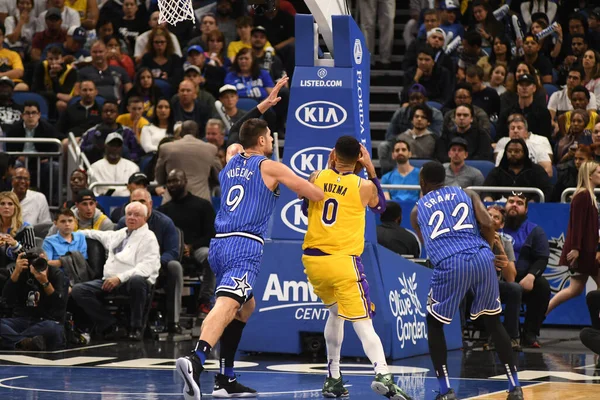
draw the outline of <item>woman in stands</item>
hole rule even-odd
[[[562,46],[563,38],[562,28],[559,23],[555,32],[558,38],[550,37],[543,38],[539,40],[540,49],[540,53],[551,59],[557,58],[560,54]],[[530,32],[535,35],[543,30],[548,27],[548,23],[545,19],[539,18],[534,21],[531,25]]]
[[[135,73],[135,65],[133,61],[129,55],[122,53],[121,48],[121,44],[118,37],[114,35],[110,35],[102,38],[102,39],[106,46],[107,50],[107,57],[109,65],[116,66],[123,68],[127,73],[132,80]]]
[[[493,66],[502,65],[508,67],[511,63],[512,58],[511,49],[511,43],[509,38],[505,34],[501,34],[494,39],[490,56],[483,57],[478,61],[477,65],[481,66],[484,70],[484,80],[489,80]]]
[[[507,73],[508,73],[506,66],[502,64],[498,64],[493,68],[489,82],[488,86],[496,90],[499,96],[506,92],[506,88],[505,86]]]
[[[260,69],[253,57],[251,49],[244,48],[238,52],[232,65],[232,71],[228,73],[225,79],[225,84],[230,84],[236,87],[238,92],[238,97],[253,98],[260,102],[266,98],[273,88],[274,84],[268,71]]]
[[[163,98],[158,101],[156,108],[156,112],[151,120],[151,124],[143,127],[141,133],[141,145],[145,152],[149,154],[153,154],[157,151],[159,143],[164,137],[173,135],[174,119],[171,110],[170,102],[167,99]]]
[[[10,261],[15,261],[19,253],[35,247],[35,235],[33,227],[27,223],[23,221],[20,202],[14,192],[0,192],[0,246],[2,246],[5,254]]]
[[[5,43],[8,48],[19,53],[24,60],[30,49],[33,36],[36,32],[37,26],[37,19],[33,9],[33,0],[17,0],[17,5],[14,15],[7,16],[4,21],[5,27]]]
[[[490,48],[493,42],[493,38],[499,35],[503,30],[503,25],[494,18],[492,10],[487,1],[481,0],[474,0],[472,3],[472,11],[473,21],[467,30],[475,30],[482,36],[482,48]]]
[[[558,141],[555,147],[555,159],[556,163],[560,163],[568,161],[574,155],[572,154],[577,148],[578,144],[592,144],[592,135],[586,128],[589,122],[589,114],[584,110],[579,109],[571,111],[570,124],[567,134]]]
[[[585,52],[582,59],[582,65],[585,72],[584,84],[587,89],[596,96],[597,102],[600,97],[600,52],[590,49]]]
[[[144,108],[143,115],[147,118],[151,119],[154,115],[154,109],[158,101],[162,97],[162,93],[160,89],[155,83],[154,78],[149,68],[147,67],[140,67],[137,72],[134,79],[134,83],[131,89],[126,95],[124,100],[121,105],[123,113],[127,112],[125,110],[129,97],[136,96],[142,98],[144,103]]]
[[[569,223],[560,261],[560,265],[568,265],[571,275],[569,287],[563,289],[552,298],[548,306],[547,315],[559,305],[568,300],[581,294],[585,288],[589,276],[599,285],[598,266],[600,258],[598,206],[594,189],[600,187],[600,164],[593,161],[589,161],[582,164],[579,170],[577,188],[571,202]]]
[[[225,41],[225,37],[223,33],[218,30],[213,30],[207,35],[208,45],[208,49],[206,53],[207,61],[210,65],[222,68],[227,69],[231,66],[231,61],[226,55]]]
[[[149,36],[147,47],[147,51],[142,58],[140,66],[149,68],[154,79],[160,79],[168,81],[175,88],[182,79],[183,70],[182,67],[183,63],[181,57],[174,53],[174,47],[171,37],[166,29],[157,27],[152,30]]]
[[[573,154],[573,158],[567,162],[557,165],[557,182],[554,186],[551,198],[551,202],[560,202],[562,193],[566,189],[576,187],[579,168],[585,161],[594,161],[594,145],[590,146],[582,144],[579,144]],[[600,125],[599,127],[599,137],[600,135]]]

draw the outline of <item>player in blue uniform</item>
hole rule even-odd
[[[212,397],[256,397],[256,391],[238,383],[233,372],[234,358],[244,327],[255,307],[255,302],[252,292],[261,262],[268,222],[273,212],[278,194],[278,185],[283,184],[298,194],[313,201],[321,201],[324,196],[323,190],[298,176],[284,164],[272,161],[268,157],[273,153],[273,139],[265,121],[254,118],[245,121],[240,130],[241,145],[233,145],[228,149],[227,164],[219,175],[222,192],[222,202],[215,221],[216,236],[209,245],[209,263],[216,276],[216,303],[204,321],[199,341],[190,355],[177,359],[176,369],[185,381],[184,398],[197,400],[201,398],[199,375],[212,348],[221,339],[221,373],[216,376]],[[262,113],[278,102],[277,93],[288,79],[282,78],[267,99],[257,107]]]
[[[450,387],[447,369],[447,351],[443,325],[450,323],[461,301],[470,289],[475,293],[471,311],[471,319],[481,317],[496,346],[498,354],[507,374],[509,385],[508,400],[522,400],[523,394],[518,379],[509,336],[500,321],[501,306],[499,296],[499,288],[494,263],[494,256],[491,250],[495,236],[492,220],[485,207],[476,193],[456,187],[444,187],[445,170],[441,163],[429,162],[422,167],[420,174],[420,184],[423,194],[411,214],[411,222],[421,241],[426,247],[428,256],[434,266],[427,306],[428,313],[427,320],[429,350],[440,386],[440,393],[435,400],[452,400],[457,399],[455,392]]]

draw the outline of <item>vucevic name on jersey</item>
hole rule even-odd
[[[246,232],[263,238],[266,236],[269,220],[273,212],[278,193],[270,190],[264,183],[260,170],[260,164],[268,158],[261,156],[250,156],[243,154],[236,154],[226,165],[219,175],[222,193],[221,204],[215,220],[216,233],[223,233]]]
[[[443,187],[427,194],[418,201],[417,207],[418,222],[429,257],[434,265],[453,255],[469,249],[478,248],[490,245],[481,237],[471,198],[459,187]]]

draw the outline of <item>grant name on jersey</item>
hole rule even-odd
[[[324,192],[329,193],[333,193],[345,196],[347,191],[347,187],[341,185],[330,183],[324,183]]]
[[[423,203],[427,208],[431,208],[433,205],[438,204],[445,201],[450,201],[454,200],[457,194],[455,193],[447,193],[449,194],[439,195],[438,194],[437,198],[432,198],[427,201]]]
[[[237,167],[235,168],[230,169],[232,170],[227,171],[227,176],[228,178],[232,178],[237,177],[244,178],[249,181],[254,173],[254,172],[242,167]]]

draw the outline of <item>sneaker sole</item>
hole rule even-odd
[[[392,400],[407,400],[407,398],[406,397],[402,395],[397,393],[395,394],[390,394],[390,392],[387,386],[380,382],[374,381],[371,384],[371,389],[378,394],[386,397]]]
[[[198,385],[194,380],[193,375],[193,369],[192,364],[187,358],[183,357],[176,360],[176,369],[177,371],[184,381],[185,386],[184,387],[183,393],[185,400],[201,400],[201,394],[200,389]]]
[[[226,391],[226,389],[220,389],[212,392],[212,397],[215,398],[253,398],[258,396],[258,393],[233,393],[231,394]]]
[[[341,394],[342,395],[337,395],[333,393],[322,393],[323,397],[330,398],[347,398],[349,397],[349,393]]]

